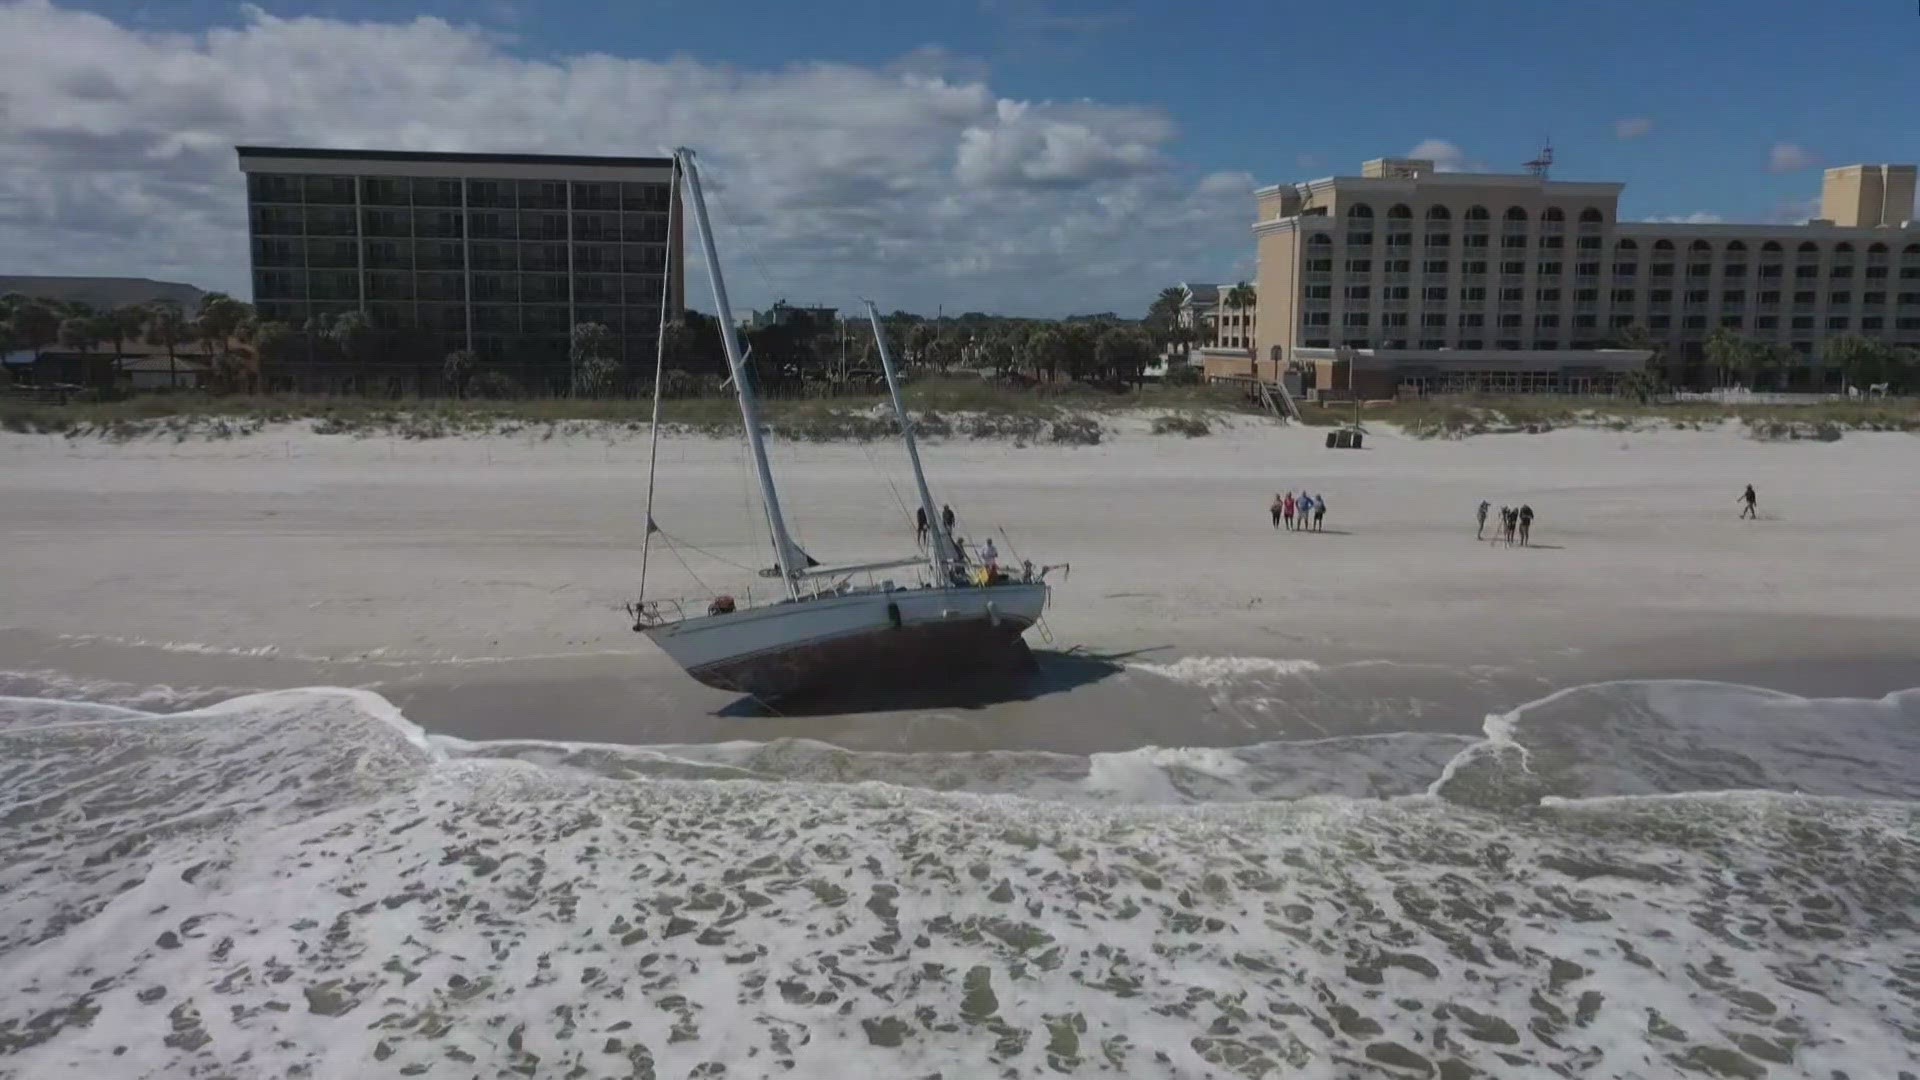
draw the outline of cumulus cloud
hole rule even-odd
[[[0,4],[0,233],[10,271],[156,275],[247,293],[244,190],[234,144],[547,153],[651,154],[680,143],[700,150],[740,304],[762,304],[776,296],[837,304],[867,293],[889,306],[1034,312],[1141,308],[1165,282],[1214,274],[1249,247],[1251,178],[1240,174],[1191,175],[1167,155],[1177,128],[1159,111],[1089,102],[1021,101],[996,93],[979,66],[926,50],[882,66],[804,62],[768,71],[684,58],[661,60],[595,54],[533,58],[514,54],[494,31],[430,18],[383,22],[278,16],[243,7],[238,23],[191,33],[149,31],[39,0]]]
[[[1650,118],[1639,117],[1621,119],[1614,121],[1613,128],[1616,138],[1622,140],[1628,140],[1643,137],[1649,134],[1653,128],[1653,122]]]
[[[1787,142],[1775,143],[1769,153],[1768,167],[1769,171],[1777,174],[1795,171],[1813,166],[1817,163],[1816,157],[1810,152],[1795,144]]]
[[[1464,151],[1454,143],[1443,139],[1429,138],[1420,142],[1409,151],[1407,157],[1433,161],[1437,172],[1453,172],[1466,171],[1468,163]]]
[[[1696,211],[1685,214],[1675,215],[1659,215],[1647,217],[1644,221],[1656,223],[1702,224],[1716,224],[1723,223],[1725,219],[1719,214],[1706,211]]]

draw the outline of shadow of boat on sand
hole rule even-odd
[[[1097,684],[1125,670],[1127,659],[1158,650],[1153,648],[1116,653],[1096,653],[1076,647],[1065,650],[1027,649],[1025,658],[1016,667],[988,680],[976,679],[953,685],[908,690],[847,687],[784,700],[772,706],[752,697],[742,697],[715,712],[717,716],[741,718],[798,717],[903,711],[948,710],[977,710],[1013,702],[1031,701]]]

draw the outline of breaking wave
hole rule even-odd
[[[173,713],[38,697],[0,697],[0,1075],[396,1075],[909,1076],[1030,1072],[1174,1076],[1897,1076],[1920,1065],[1920,692],[1820,701],[1712,682],[1619,682],[1573,688],[1488,718],[1484,739],[1414,734],[1103,754],[854,752],[808,741],[658,747],[465,742],[428,736],[375,693],[324,688],[248,695]]]

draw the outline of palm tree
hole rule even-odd
[[[1149,309],[1148,317],[1150,325],[1158,329],[1164,351],[1170,351],[1176,347],[1182,336],[1181,311],[1185,303],[1186,295],[1184,288],[1177,286],[1170,286],[1161,291]]]
[[[1240,282],[1228,290],[1222,300],[1223,306],[1241,316],[1241,325],[1244,330],[1244,313],[1255,305],[1257,301],[1256,290],[1245,282]],[[1258,361],[1257,350],[1249,346],[1248,352],[1252,362],[1251,371],[1254,378],[1258,381]]]
[[[1828,340],[1823,351],[1823,358],[1828,365],[1840,371],[1848,385],[1854,387],[1868,386],[1884,380],[1887,372],[1898,361],[1892,349],[1882,341],[1851,335],[1846,335]]]
[[[94,321],[92,316],[69,316],[61,322],[58,331],[58,342],[63,349],[81,353],[83,357],[83,372],[82,381],[98,388],[99,382],[96,372],[92,372],[91,353],[99,343],[95,333]],[[112,381],[108,378],[108,389]]]
[[[230,346],[232,338],[248,320],[250,313],[248,306],[223,293],[215,292],[206,295],[193,322],[193,329],[205,345],[209,358],[224,384],[230,389],[235,380],[230,361]]]
[[[147,309],[148,318],[147,333],[149,340],[165,347],[169,361],[169,389],[178,386],[177,353],[178,347],[191,339],[191,327],[179,307],[170,303],[159,303]]]
[[[365,367],[369,362],[368,358],[374,334],[374,330],[365,312],[358,310],[349,310],[321,321],[321,334],[335,346],[353,367],[360,392],[366,393]]]
[[[1716,368],[1718,385],[1724,386],[1728,383],[1731,372],[1741,369],[1747,362],[1747,358],[1751,353],[1751,344],[1729,328],[1721,327],[1714,330],[1706,339],[1703,350],[1707,359]]]
[[[449,352],[443,362],[442,375],[444,383],[453,391],[456,399],[463,398],[468,384],[472,379],[475,368],[475,358],[473,352],[462,349]]]

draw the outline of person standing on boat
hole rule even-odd
[[[980,550],[982,561],[990,573],[997,570],[997,550],[990,536]]]
[[[950,505],[943,504],[942,515],[943,529],[950,537],[956,521],[956,516]]]
[[[925,507],[916,508],[916,528],[917,544],[923,547],[928,543],[930,527],[929,519]]]

